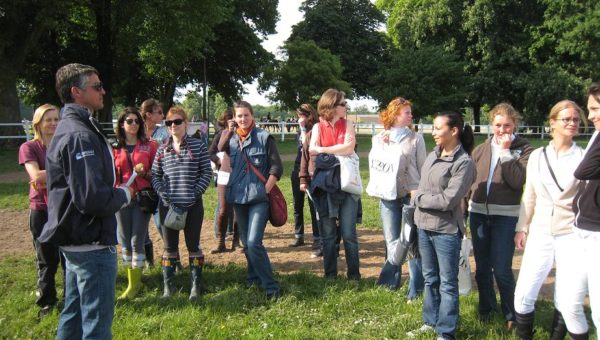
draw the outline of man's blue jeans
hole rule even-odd
[[[358,245],[356,229],[357,208],[358,204],[351,194],[346,194],[339,208],[339,221],[344,247],[347,266],[347,278],[356,280],[360,279]],[[321,235],[323,246],[324,268],[326,278],[335,278],[337,274],[336,228],[336,216],[332,217],[324,217],[320,219]]]
[[[267,253],[263,243],[264,232],[269,215],[269,202],[261,202],[252,204],[234,204],[234,209],[240,233],[241,240],[246,249],[245,254],[248,263],[247,282],[249,285],[260,282],[267,294],[277,294],[279,291],[279,286],[273,275],[271,264]]]
[[[433,327],[438,335],[446,339],[454,339],[459,319],[459,302],[458,281],[459,259],[461,240],[459,233],[451,234],[445,234],[419,229],[418,232],[423,274],[425,282],[423,309],[423,320],[425,324]]]
[[[117,255],[115,246],[111,246],[97,250],[80,252],[68,251],[62,251],[66,260],[66,271],[64,308],[60,316],[58,327],[57,339],[61,340],[84,339],[112,339],[112,334],[111,330],[114,311],[116,274],[117,270]]]
[[[494,276],[500,295],[502,313],[506,320],[514,320],[514,293],[516,284],[512,270],[512,261],[515,247],[514,243],[515,229],[518,218],[516,217],[470,213],[470,224],[476,268],[476,278],[479,294],[479,314],[486,317],[497,310],[496,296],[493,280]]]

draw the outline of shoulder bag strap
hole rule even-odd
[[[240,151],[244,156],[248,168],[252,169],[252,170],[262,183],[264,184],[267,182],[265,178],[256,167],[252,165],[248,158],[247,154],[244,151],[243,152],[241,140],[239,144],[240,148]]]
[[[551,167],[548,159],[546,151],[546,147],[544,146],[542,150],[546,161],[547,166],[554,181],[557,186],[562,193],[564,190],[559,184]]]

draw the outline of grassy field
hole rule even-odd
[[[263,292],[255,288],[246,288],[244,284],[245,268],[237,265],[215,266],[208,264],[202,281],[206,291],[197,303],[188,303],[187,298],[190,284],[187,272],[176,276],[176,287],[183,287],[182,292],[166,301],[159,297],[162,291],[161,269],[156,267],[144,275],[145,290],[132,302],[117,303],[112,333],[116,339],[233,339],[237,338],[254,339],[404,339],[407,331],[420,327],[422,300],[407,305],[405,298],[405,286],[395,293],[379,288],[371,278],[352,283],[342,279],[329,281],[309,273],[286,275],[276,275],[282,286],[282,297],[276,301],[266,300]],[[34,304],[36,275],[34,256],[20,258],[8,257],[0,259],[0,339],[47,339],[55,336],[58,318],[57,311],[40,321],[36,319],[37,308]],[[515,335],[506,331],[501,317],[497,316],[491,323],[483,324],[477,318],[477,294],[473,293],[460,298],[460,325],[457,339],[518,339]],[[27,182],[0,183],[0,208],[27,212]],[[541,301],[537,305],[536,324],[536,338],[548,338],[553,308],[551,302]],[[377,201],[363,194],[363,228],[380,228]],[[16,163],[16,150],[0,151],[0,173],[23,170],[9,163]],[[285,172],[280,185],[288,200],[288,210],[292,221],[291,193],[289,175],[293,166],[292,161],[285,161]],[[206,194],[204,199],[206,211],[213,211],[216,200],[215,191],[212,187]],[[292,154],[296,151],[292,140],[278,144],[282,154]],[[126,272],[120,268],[117,281],[117,290],[122,291],[126,285]],[[360,138],[359,153],[370,149],[370,138]],[[362,161],[361,172],[365,185],[368,178],[367,161]],[[420,339],[434,339],[433,333],[423,335]],[[426,139],[429,151],[433,144],[429,135]],[[542,141],[532,141],[537,147]],[[59,290],[63,282],[59,279]]]

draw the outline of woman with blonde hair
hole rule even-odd
[[[385,129],[372,138],[372,148],[369,159],[377,162],[379,171],[370,175],[375,176],[385,176],[386,171],[395,171],[395,185],[391,185],[387,176],[381,183],[385,188],[374,195],[380,198],[380,211],[386,248],[386,260],[379,277],[378,283],[393,289],[399,288],[401,283],[401,263],[397,265],[392,265],[389,260],[389,256],[393,253],[400,236],[403,205],[409,204],[411,195],[414,195],[420,181],[420,172],[426,157],[426,148],[423,136],[412,131],[412,103],[404,98],[398,97],[391,100],[386,109],[380,112],[379,117]],[[420,257],[409,260],[409,267],[410,279],[407,299],[411,300],[417,297],[419,291],[423,291],[423,280]],[[389,188],[395,188],[395,192],[389,192]],[[375,158],[379,151],[382,157]],[[370,190],[371,184],[366,191],[371,194]]]
[[[19,150],[19,164],[24,166],[30,178],[29,198],[30,204],[29,227],[32,234],[34,247],[36,252],[38,272],[38,288],[36,304],[41,308],[38,314],[40,317],[48,314],[57,302],[55,275],[61,260],[58,247],[49,243],[40,243],[38,239],[48,218],[47,211],[47,197],[45,164],[46,150],[53,136],[59,121],[59,110],[55,105],[45,104],[35,110],[32,121],[34,136],[33,140],[23,143]]]
[[[584,151],[573,140],[578,133],[580,122],[584,121],[583,110],[575,103],[569,100],[563,100],[554,105],[551,110],[548,119],[553,139],[547,145],[532,151],[527,166],[527,178],[521,202],[520,212],[514,239],[517,249],[525,249],[515,290],[514,304],[516,313],[517,333],[521,339],[532,339],[535,305],[540,289],[552,267],[556,262],[556,276],[554,300],[555,308],[551,339],[564,339],[568,328],[574,339],[581,339],[575,335],[587,333],[588,327],[582,304],[571,303],[577,300],[573,294],[573,280],[578,280],[573,264],[580,261],[572,250],[578,247],[577,238],[573,231],[575,216],[571,206],[580,182],[574,177],[574,172],[584,156]]]
[[[526,177],[526,167],[529,156],[533,149],[528,140],[518,135],[519,113],[509,103],[500,103],[493,108],[489,114],[494,135],[474,149],[472,156],[477,168],[476,179],[472,186],[469,204],[469,216],[476,268],[476,279],[478,288],[479,302],[478,310],[480,319],[485,322],[491,321],[497,309],[496,295],[494,285],[494,278],[500,294],[502,316],[507,320],[507,328],[512,329],[515,320],[514,301],[515,280],[512,270],[512,261],[514,253],[514,245],[515,228],[519,214],[520,202]]]

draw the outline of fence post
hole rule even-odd
[[[543,126],[542,125],[540,129],[541,134],[541,138],[543,141],[544,137],[545,127]]]
[[[375,135],[375,124],[371,123],[372,136]]]

